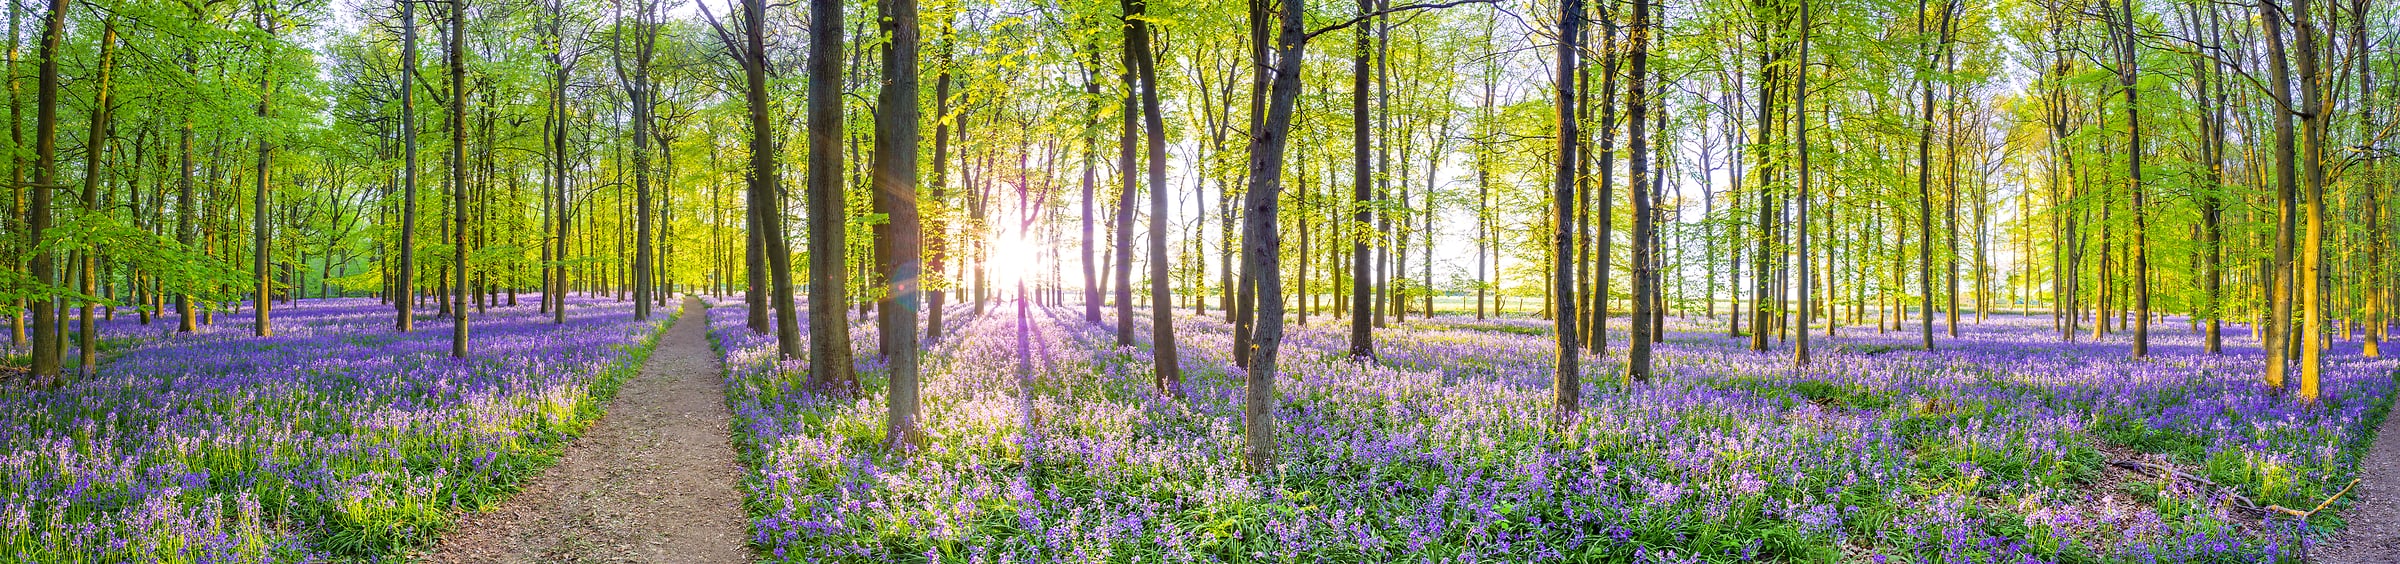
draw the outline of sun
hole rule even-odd
[[[1019,232],[1003,230],[996,230],[987,237],[986,258],[986,270],[998,287],[1005,288],[1013,287],[1021,281],[1030,284],[1037,279],[1042,258],[1039,243]]]

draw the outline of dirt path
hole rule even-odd
[[[640,374],[626,382],[602,419],[566,449],[560,462],[533,479],[526,488],[492,512],[468,515],[422,561],[436,563],[736,563],[756,560],[745,543],[747,526],[736,485],[739,469],[729,443],[729,420],[715,355],[706,341],[704,305],[687,298],[683,316],[667,331]]]
[[[2348,524],[2335,538],[2315,548],[2314,561],[2327,564],[2400,564],[2400,414],[2392,414],[2380,424],[2370,451],[2360,462],[2361,472],[2357,502],[2340,515]]]

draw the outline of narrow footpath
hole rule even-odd
[[[2312,561],[2327,564],[2400,564],[2400,412],[2386,417],[2377,430],[2370,450],[2360,461],[2360,480],[2354,503],[2340,514],[2347,526],[2332,539],[2312,549]]]
[[[736,481],[740,471],[729,441],[730,420],[716,356],[706,341],[706,314],[700,301],[686,298],[682,315],[661,339],[640,374],[625,383],[601,420],[565,449],[561,461],[532,480],[527,487],[493,511],[465,516],[422,560],[433,563],[735,563],[755,560],[745,541],[747,526]]]

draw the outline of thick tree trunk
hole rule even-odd
[[[56,144],[59,97],[59,45],[65,32],[67,0],[51,0],[38,53],[40,60],[37,80],[35,174],[28,205],[27,249],[39,249],[51,221],[51,192],[56,183]],[[30,376],[38,382],[50,383],[58,376],[61,364],[58,301],[53,297],[45,295],[32,300],[33,349],[30,354]],[[35,284],[50,284],[56,277],[52,253],[33,251],[29,269]]]
[[[1277,438],[1274,405],[1280,396],[1276,391],[1277,357],[1283,334],[1284,297],[1280,272],[1281,241],[1276,222],[1288,134],[1300,89],[1300,73],[1305,45],[1303,3],[1283,2],[1276,42],[1276,59],[1266,99],[1267,108],[1259,127],[1251,131],[1252,147],[1248,167],[1251,183],[1245,195],[1245,268],[1255,276],[1257,307],[1244,395],[1245,463],[1253,473],[1268,474],[1277,468]],[[1254,29],[1254,39],[1263,39],[1263,32]]]
[[[2304,401],[2313,402],[2319,399],[2327,328],[2325,294],[2326,281],[2323,276],[2326,171],[2324,167],[2324,146],[2327,141],[2330,120],[2325,113],[2324,88],[2329,79],[2320,68],[2317,37],[2319,33],[2309,8],[2309,0],[2294,0],[2293,6],[2296,56],[2301,94],[2302,131],[2300,168],[2302,196],[2306,204],[2299,281],[2302,304],[2301,321],[2300,379],[2297,392]]]
[[[879,23],[886,38],[881,56],[883,85],[877,99],[874,169],[874,195],[889,215],[889,271],[886,276],[886,306],[877,310],[888,317],[889,375],[886,447],[897,450],[923,445],[920,427],[920,345],[919,341],[921,224],[917,201],[919,124],[918,60],[919,40],[917,0],[881,0]]]
[[[810,382],[816,390],[834,393],[848,393],[857,390],[846,313],[846,233],[841,172],[844,168],[841,150],[841,83],[844,41],[843,2],[839,0],[810,0],[810,49],[807,66],[809,95],[806,116],[808,137],[807,208],[809,220],[809,350]],[[752,133],[753,205],[762,208],[762,227],[767,233],[772,273],[776,278],[775,304],[779,350],[784,358],[797,358],[799,337],[790,290],[788,250],[783,248],[779,179],[774,151],[764,46],[766,0],[745,0],[748,92]]]

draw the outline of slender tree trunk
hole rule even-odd
[[[1371,37],[1369,26],[1356,26],[1356,42],[1352,60],[1352,175],[1353,187],[1348,232],[1351,237],[1350,315],[1349,356],[1366,360],[1374,356],[1372,343],[1373,325],[1380,313],[1370,314],[1375,307],[1371,297],[1373,277],[1368,235],[1362,232],[1372,221],[1371,201],[1376,198],[1372,184],[1375,172],[1370,159],[1372,133],[1369,100],[1370,81]],[[1359,0],[1360,13],[1373,12],[1373,0]],[[1561,221],[1571,218],[1571,213],[1560,213]]]
[[[18,66],[21,56],[21,40],[20,26],[24,8],[22,3],[8,3],[8,27],[10,31],[6,56],[7,87],[8,91],[10,147],[24,147],[23,130],[21,84]],[[25,163],[23,157],[12,155],[8,160],[10,193],[7,214],[11,221],[21,215],[30,215],[26,194],[29,190],[25,185]],[[12,347],[28,347],[27,317],[31,299],[18,298],[11,300],[9,320]],[[11,244],[8,249],[24,255],[34,254],[31,246],[16,250]],[[185,209],[178,213],[179,221],[188,224],[189,210]],[[179,241],[189,248],[189,236],[180,236]],[[16,255],[11,256],[9,267],[18,267]],[[187,313],[183,331],[188,332],[191,324]],[[188,297],[178,297],[188,312]],[[12,230],[9,243],[17,243],[17,235]],[[184,70],[188,72],[189,53],[187,49]],[[182,201],[189,202],[188,190]]]
[[[451,152],[450,157],[452,196],[452,229],[450,234],[453,251],[452,269],[455,273],[455,303],[452,312],[453,327],[450,353],[453,358],[466,358],[469,328],[465,302],[469,295],[469,273],[467,267],[467,231],[468,227],[465,146],[466,130],[465,42],[466,24],[466,0],[449,0],[452,12],[449,54],[451,91]],[[262,144],[262,186],[263,190],[265,149]]]
[[[1081,212],[1079,216],[1081,231],[1080,249],[1082,260],[1084,321],[1097,325],[1102,320],[1101,311],[1102,296],[1100,266],[1095,260],[1097,242],[1095,206],[1100,111],[1099,110],[1100,90],[1097,76],[1098,52],[1094,48],[1090,53],[1093,61],[1084,67],[1084,90],[1087,105],[1086,114],[1092,121],[1083,130]]]
[[[944,278],[946,257],[949,252],[949,206],[947,196],[947,160],[949,156],[949,102],[951,78],[951,22],[945,19],[940,28],[941,50],[934,97],[935,109],[930,201],[935,207],[925,253],[927,280],[940,280]],[[927,289],[927,322],[924,340],[937,341],[944,332],[945,291],[941,289]]]
[[[1121,122],[1119,152],[1120,187],[1114,219],[1113,242],[1113,266],[1115,274],[1113,285],[1116,312],[1116,344],[1121,347],[1134,346],[1133,329],[1132,246],[1135,203],[1140,187],[1136,171],[1137,161],[1136,150],[1140,125],[1137,102],[1138,88],[1135,75],[1135,66],[1128,37],[1128,46],[1122,54],[1119,78],[1124,90],[1121,99]]]
[[[634,301],[633,316],[635,320],[649,320],[655,288],[652,238],[654,209],[652,199],[650,145],[653,102],[648,68],[655,41],[656,25],[652,20],[652,4],[637,3],[637,13],[629,29],[614,35],[620,42],[625,34],[635,36],[630,70],[626,65],[624,48],[619,45],[616,71],[625,91],[630,109],[630,127],[633,139],[632,170],[635,198],[632,271],[630,275]],[[621,10],[617,17],[620,25],[626,25]]]
[[[1635,272],[1633,278],[1633,322],[1626,365],[1626,382],[1649,382],[1651,375],[1652,333],[1660,328],[1652,325],[1653,294],[1656,290],[1654,212],[1650,194],[1650,141],[1647,137],[1646,124],[1649,108],[1649,73],[1650,1],[1634,2],[1629,40],[1631,53],[1629,76],[1631,80],[1627,95],[1630,155],[1628,161],[1628,185],[1632,194],[1634,224],[1632,261]]]
[[[557,214],[554,251],[552,255],[558,263],[551,268],[550,288],[545,291],[545,299],[550,301],[553,324],[564,325],[566,318],[566,299],[570,288],[568,278],[568,254],[573,216],[568,201],[568,130],[570,126],[570,100],[566,97],[571,68],[566,57],[567,50],[563,36],[565,15],[561,4],[552,4],[554,12],[550,21],[548,40],[552,42],[550,89],[551,94],[549,144],[549,180],[552,185],[553,206]],[[762,309],[753,304],[753,316],[760,318]],[[755,236],[755,226],[746,230]],[[755,273],[764,270],[755,267],[750,270]],[[753,328],[763,331],[763,323]]]
[[[2271,287],[2271,313],[2264,324],[2266,339],[2262,346],[2267,354],[2266,384],[2272,390],[2288,390],[2292,383],[2287,381],[2291,358],[2287,353],[2286,341],[2290,340],[2292,269],[2296,208],[2295,196],[2297,181],[2295,167],[2292,94],[2288,85],[2292,76],[2282,34],[2283,11],[2272,1],[2260,1],[2258,5],[2268,50],[2271,112],[2274,116],[2274,138],[2277,220]]]
[[[98,189],[102,177],[113,107],[111,85],[117,41],[117,18],[111,15],[103,24],[95,97],[86,144],[85,175],[81,197],[81,207],[84,213],[98,213],[100,203]],[[87,377],[95,375],[99,345],[99,329],[95,319],[95,303],[88,298],[81,300],[78,325],[79,345],[79,376]],[[94,250],[77,252],[81,257],[80,292],[86,296],[97,295]],[[260,265],[265,265],[264,175],[265,157],[262,143],[260,196],[257,201],[257,249]],[[261,290],[258,311],[259,336],[272,335],[266,324],[265,276],[263,268],[259,272]],[[263,116],[265,108],[263,97],[260,108]]]
[[[1932,278],[1931,174],[1931,146],[1934,117],[1933,79],[1928,77],[1921,80],[1923,116],[1919,124],[1920,134],[1918,166],[1919,187],[1918,228],[1923,243],[1919,247],[1919,267],[1922,309],[1920,317],[1923,349],[1933,350],[1932,316],[1934,309],[1934,290]],[[1941,48],[1947,49],[1948,31],[1954,3],[1944,3],[1940,38]],[[1920,14],[1918,18],[1918,30],[1921,35],[1928,31],[1922,10],[1924,0],[1920,0]],[[1932,57],[1928,54],[1928,67]]]
[[[2135,325],[2131,355],[2138,358],[2148,356],[2150,313],[2149,270],[2147,236],[2147,215],[2142,170],[2143,143],[2139,108],[2137,102],[2138,59],[2136,55],[2135,15],[2130,0],[2121,0],[2120,8],[2122,25],[2118,62],[2121,88],[2123,92],[2128,129],[2129,148],[2127,169],[2132,211],[2134,218],[2133,260]]]
[[[1178,398],[1183,397],[1183,384],[1172,320],[1172,299],[1165,227],[1168,220],[1166,197],[1166,134],[1162,109],[1160,105],[1154,57],[1151,46],[1150,25],[1146,17],[1147,0],[1123,0],[1123,7],[1130,22],[1125,46],[1140,84],[1140,103],[1146,131],[1145,145],[1150,189],[1150,214],[1148,255],[1151,300],[1154,385],[1158,390]]]
[[[1795,78],[1793,118],[1795,122],[1793,129],[1796,142],[1798,184],[1796,196],[1798,200],[1798,251],[1799,279],[1796,340],[1793,358],[1798,365],[1810,364],[1809,330],[1814,312],[1811,301],[1814,290],[1810,257],[1811,249],[1811,177],[1808,128],[1807,121],[1809,47],[1813,21],[1809,1],[1800,3],[1799,65],[1793,74]]]
[[[1551,188],[1554,222],[1552,236],[1552,284],[1556,357],[1553,382],[1553,400],[1561,429],[1571,423],[1580,408],[1581,392],[1577,307],[1578,298],[1575,294],[1575,233],[1577,172],[1580,167],[1582,134],[1578,123],[1576,78],[1581,65],[1578,58],[1584,33],[1580,29],[1586,16],[1582,0],[1562,0],[1560,8],[1559,44],[1556,50],[1556,93],[1557,161],[1554,168]]]
[[[1615,201],[1615,136],[1617,124],[1617,77],[1620,57],[1617,53],[1617,27],[1613,2],[1602,2],[1602,93],[1599,100],[1601,114],[1596,173],[1599,183],[1595,261],[1593,273],[1594,289],[1590,298],[1589,319],[1583,345],[1597,354],[1606,355],[1608,350],[1608,319],[1611,313],[1610,289],[1612,284],[1613,236]]]

